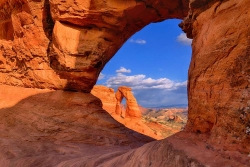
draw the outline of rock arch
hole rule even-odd
[[[187,14],[190,7],[189,14],[181,25],[188,37],[193,38],[192,50],[193,49],[192,59],[189,71],[188,96],[189,106],[189,116],[186,131],[209,134],[211,143],[230,145],[233,150],[241,150],[246,153],[250,148],[250,85],[249,81],[250,71],[250,41],[249,36],[250,32],[249,25],[250,16],[249,12],[250,1],[243,1],[229,0],[225,1],[217,0],[189,0],[181,0],[177,1],[167,0],[145,0],[115,1],[87,0],[89,1],[75,0],[73,4],[69,1],[53,0],[32,1],[28,0],[1,0],[0,5],[0,17],[1,27],[12,26],[15,33],[11,35],[0,35],[0,84],[26,87],[77,90],[89,93],[96,82],[100,72],[106,64],[129,37],[151,22],[158,22],[166,19],[177,18],[183,19]],[[19,2],[21,11],[28,7],[30,12],[26,12],[30,19],[24,24],[10,25],[15,23],[10,21],[9,15],[19,20],[18,14],[15,10]],[[50,15],[55,25],[51,23],[47,28],[43,29],[44,23],[48,21],[44,15]],[[45,12],[44,4],[50,2],[50,12]],[[46,34],[53,30],[52,39],[48,38]]]
[[[0,27],[5,27],[0,34],[0,40],[3,39],[0,57],[4,57],[1,64],[1,69],[9,68],[7,72],[0,71],[1,75],[0,84],[17,85],[27,87],[62,89],[76,91],[90,92],[97,80],[99,74],[105,65],[119,49],[129,37],[151,22],[158,22],[170,18],[178,18],[182,19],[186,16],[188,9],[188,0],[174,1],[156,1],[152,0],[146,1],[128,0],[130,1],[111,0],[107,1],[91,0],[75,0],[73,4],[72,1],[50,0],[33,1],[23,0],[2,0],[0,3],[0,11],[1,15],[0,20]],[[19,11],[25,11],[28,5],[30,13],[25,17],[29,16],[28,25],[19,25],[18,29],[14,27],[18,25],[11,21],[9,17],[18,18],[19,13],[15,12],[18,4]],[[13,64],[9,58],[11,56],[19,60],[23,66],[28,68],[23,69],[17,65]],[[11,69],[18,69],[18,73],[15,72]],[[20,37],[19,29],[23,35]],[[7,29],[11,31],[6,33]],[[8,40],[13,38],[13,41]]]
[[[124,97],[126,100],[126,105],[125,118],[126,116],[131,117],[138,117],[138,118],[142,117],[142,115],[139,108],[138,104],[135,97],[134,96],[132,92],[132,89],[128,87],[124,86],[120,86],[117,91],[115,95],[117,101],[116,104],[116,114],[120,115],[121,116],[122,114],[121,103]]]

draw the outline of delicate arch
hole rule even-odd
[[[126,100],[126,105],[125,118],[126,116],[131,117],[141,117],[142,115],[139,109],[139,107],[135,97],[134,96],[131,90],[132,90],[131,88],[124,86],[120,86],[122,87],[119,87],[115,95],[117,101],[116,106],[116,114],[122,116],[122,115],[121,103],[124,97]]]

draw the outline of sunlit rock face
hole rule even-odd
[[[104,86],[100,85],[95,85],[91,91],[91,94],[95,96],[101,100],[102,102],[102,108],[108,112],[110,114],[115,114],[116,107],[117,101],[116,96],[115,98],[115,93],[114,89]]]
[[[207,1],[193,0],[190,4],[191,9],[188,16],[181,25],[187,33],[189,37],[193,37],[193,42],[192,47],[193,53],[189,73],[188,99],[189,101],[189,117],[186,130],[199,133],[211,133],[210,141],[214,144],[223,145],[226,149],[239,150],[245,152],[249,152],[250,148],[250,62],[250,1],[239,1],[235,0],[221,1]]]
[[[37,1],[15,0],[11,1],[7,0],[1,0],[0,5],[0,83],[3,84],[19,86],[43,88],[63,88],[67,82],[65,79],[60,79],[58,75],[50,66],[50,59],[48,56],[48,48],[50,41],[50,35],[54,24],[50,17],[49,6],[48,1]]]
[[[95,83],[100,72],[104,66],[130,36],[151,22],[158,22],[170,18],[182,18],[187,15],[188,5],[188,0],[176,1],[155,0],[145,1],[140,1],[132,0],[128,1],[116,0],[103,1],[99,0],[78,0],[72,1],[50,0],[14,0],[10,1],[6,0],[1,0],[0,6],[0,83],[10,85],[26,87],[45,88],[75,90],[89,92]]]
[[[130,87],[122,86],[118,87],[117,91],[116,92],[111,88],[106,87],[106,86],[99,85],[95,85],[91,91],[91,95],[92,94],[102,100],[102,108],[109,112],[111,115],[115,114],[120,116],[123,117],[134,117],[141,118],[142,116],[139,106],[135,97],[134,96]],[[121,103],[124,98],[126,101],[126,109],[122,108],[124,107]]]
[[[117,99],[116,108],[116,114],[121,115],[122,115],[122,112],[121,103],[124,97],[126,100],[126,106],[125,117],[138,117],[138,118],[142,117],[141,110],[140,112],[139,106],[136,99],[133,94],[132,91],[133,90],[129,87],[124,86],[120,86],[117,91],[115,95],[116,99]]]

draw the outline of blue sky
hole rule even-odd
[[[191,57],[191,40],[186,38],[186,36],[177,25],[182,21],[174,19],[173,20],[169,20],[159,23],[153,23],[144,28],[132,36],[106,65],[99,77],[97,85],[104,85],[113,88],[116,92],[117,86],[128,86],[132,88],[133,93],[139,104],[145,107],[170,106],[170,105],[187,104],[187,77],[188,69]]]

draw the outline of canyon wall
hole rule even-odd
[[[250,151],[250,59],[250,1],[241,0],[215,1],[203,1],[195,0],[190,2],[190,10],[188,16],[180,26],[186,31],[189,37],[193,38],[192,48],[193,52],[192,59],[190,66],[189,73],[188,93],[189,109],[188,121],[186,130],[198,133],[211,133],[210,142],[214,144],[223,145],[228,149],[236,150],[240,150],[246,153]]]

